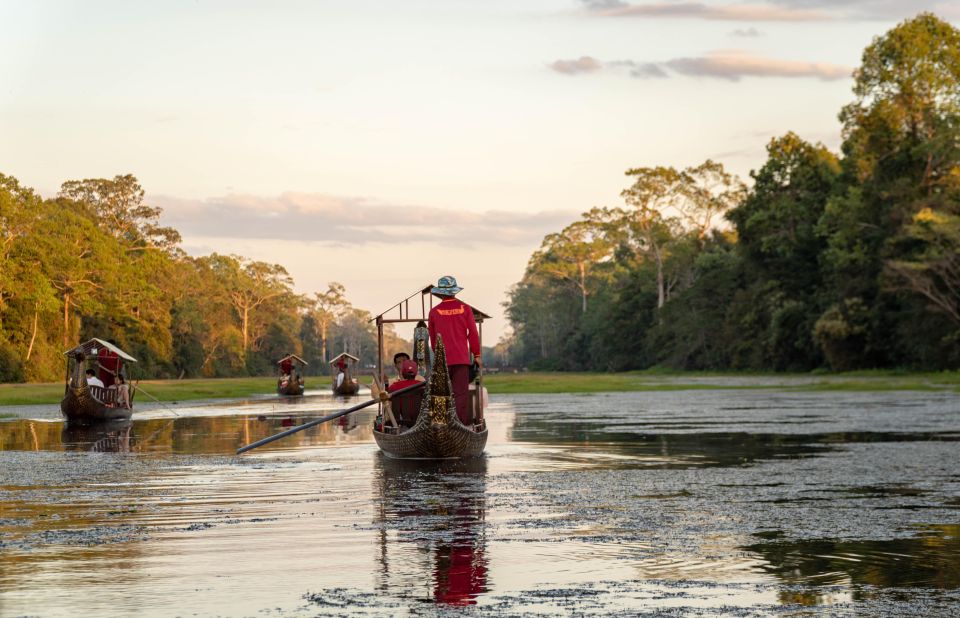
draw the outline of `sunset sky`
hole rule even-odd
[[[500,304],[545,234],[557,231],[593,206],[618,205],[626,168],[651,165],[689,166],[712,157],[743,177],[763,162],[765,143],[789,130],[835,149],[841,140],[837,112],[852,99],[850,74],[871,38],[925,9],[957,24],[960,3],[919,0],[776,0],[744,3],[592,0],[344,2],[69,2],[0,0],[0,171],[52,197],[63,181],[132,173],[140,179],[151,204],[165,208],[163,222],[180,230],[191,254],[232,253],[285,265],[301,292],[321,291],[329,281],[341,281],[353,304],[376,313],[444,273],[460,279],[464,299],[498,317],[486,329],[490,346],[506,327]]]

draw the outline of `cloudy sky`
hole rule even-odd
[[[462,298],[499,317],[506,288],[519,279],[529,256],[545,234],[558,230],[592,206],[617,205],[628,167],[655,165],[689,166],[712,157],[744,177],[762,163],[766,141],[789,130],[834,148],[840,143],[837,112],[850,98],[850,73],[870,39],[923,9],[955,22],[960,18],[960,0],[764,0],[752,1],[489,0],[273,2],[0,0],[0,170],[51,197],[65,180],[133,173],[142,181],[150,203],[165,208],[164,222],[181,230],[189,253],[234,253],[287,266],[302,293],[323,290],[331,280],[343,282],[353,303],[376,313],[439,275],[454,274],[465,288]],[[505,330],[504,319],[488,324],[488,343]]]

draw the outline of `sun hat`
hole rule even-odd
[[[414,377],[418,371],[418,367],[417,363],[409,359],[404,361],[401,365],[401,375],[405,378],[409,377],[410,378]]]
[[[434,294],[446,296],[454,296],[464,288],[458,286],[455,277],[451,276],[443,276],[438,279],[438,284],[431,289],[431,293]]]

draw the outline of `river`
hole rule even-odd
[[[20,418],[0,422],[0,616],[102,616],[533,615],[851,615],[958,615],[960,606],[960,396],[950,392],[803,392],[772,388],[571,395],[496,396],[487,412],[490,435],[485,456],[468,462],[397,462],[381,456],[370,432],[374,412],[365,410],[234,457],[237,447],[363,400],[313,393],[301,398],[156,405],[138,410],[132,423],[91,430],[69,430],[58,420],[56,405],[13,409]]]

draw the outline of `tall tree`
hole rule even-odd
[[[226,282],[226,290],[240,323],[240,331],[242,338],[244,356],[250,348],[251,334],[258,325],[258,311],[271,301],[281,299],[286,296],[293,296],[293,280],[282,265],[256,261],[247,261],[237,256],[225,256],[213,254],[211,258],[218,275]]]
[[[686,168],[681,175],[681,183],[678,189],[684,199],[677,200],[674,205],[678,211],[686,229],[694,232],[702,243],[715,226],[715,221],[741,202],[746,197],[746,186],[738,177],[726,171],[722,164],[709,159],[700,165]]]
[[[540,271],[558,279],[573,287],[580,296],[582,313],[586,313],[588,298],[592,293],[591,275],[594,267],[610,257],[613,247],[605,232],[607,227],[604,222],[587,213],[584,219],[571,224],[558,233],[546,235],[539,250],[532,255],[528,268]],[[598,208],[590,212],[599,212]]]
[[[345,294],[345,287],[337,282],[329,282],[327,291],[314,293],[313,318],[320,327],[321,357],[324,367],[328,360],[328,334],[330,325],[336,321],[341,313],[349,307]]]
[[[41,201],[39,196],[29,188],[22,186],[16,178],[0,174],[0,333],[3,333],[3,312],[6,302],[14,292],[20,278],[23,264],[22,260],[13,260],[17,245],[30,237],[37,220],[38,210]]]
[[[46,258],[43,266],[52,285],[58,292],[61,302],[62,318],[61,327],[63,348],[67,349],[75,342],[79,332],[79,321],[74,319],[75,310],[88,315],[102,313],[104,306],[104,288],[115,271],[111,266],[117,262],[116,256],[120,249],[114,239],[100,231],[82,211],[78,211],[76,203],[62,198],[48,203],[47,213],[37,231],[36,241],[41,247]]]
[[[944,314],[952,321],[960,334],[960,216],[935,211],[928,208],[916,214],[911,225],[907,226],[907,234],[916,241],[916,247],[909,257],[887,261],[887,267],[891,281],[907,288],[927,299],[934,310]]]
[[[677,190],[681,184],[682,178],[679,172],[673,168],[664,167],[636,168],[629,170],[625,173],[635,179],[632,186],[622,191],[621,195],[632,210],[629,216],[630,227],[633,231],[637,249],[643,258],[653,260],[656,271],[657,308],[661,310],[667,300],[669,291],[665,273],[665,262],[668,256],[669,244],[679,231],[679,221],[671,213],[682,198]]]
[[[634,233],[637,249],[644,258],[653,260],[656,268],[657,308],[662,309],[674,284],[691,274],[692,261],[687,261],[688,268],[675,272],[673,278],[668,277],[667,261],[671,252],[671,245],[686,234],[693,234],[702,244],[716,219],[738,203],[746,193],[742,181],[725,171],[723,165],[707,159],[703,164],[679,171],[671,167],[649,167],[630,169],[625,173],[635,179],[633,185],[620,193],[631,209],[629,224]]]
[[[834,303],[823,316],[832,324],[837,316],[858,316],[857,337],[864,341],[857,367],[909,362],[913,336],[900,335],[901,325],[924,319],[911,307],[925,307],[912,301],[919,292],[898,264],[922,248],[923,242],[912,233],[915,215],[929,208],[933,221],[948,220],[944,217],[960,213],[960,31],[931,14],[923,13],[876,38],[864,51],[861,67],[855,72],[854,101],[841,112],[848,191],[829,202],[819,225],[828,240],[823,256],[824,270],[834,290]],[[850,329],[820,329],[823,334],[854,332]],[[848,307],[866,308],[855,312],[847,311]],[[837,345],[838,350],[857,347]]]
[[[130,251],[147,248],[171,249],[180,242],[180,234],[174,228],[162,227],[158,223],[162,210],[143,203],[145,192],[135,177],[129,174],[116,176],[112,179],[88,179],[64,182],[59,196],[87,205],[95,216],[99,226],[122,242]]]

